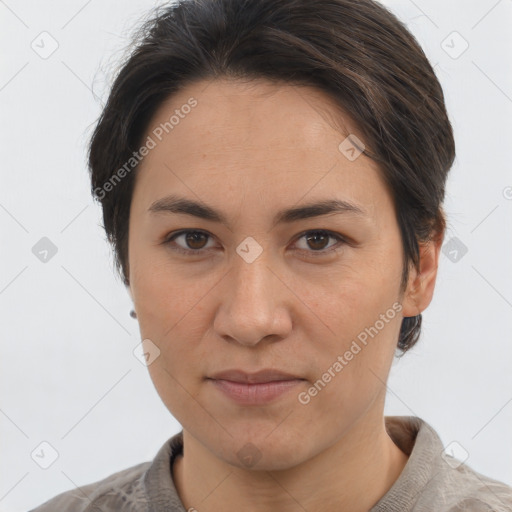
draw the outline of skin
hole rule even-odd
[[[162,104],[149,124],[147,135],[193,95],[199,104],[143,158],[136,177],[129,222],[129,289],[137,313],[142,339],[150,339],[161,352],[148,367],[153,383],[166,407],[183,427],[184,453],[173,465],[173,478],[183,504],[201,511],[336,510],[367,511],[390,489],[408,460],[387,434],[384,416],[385,384],[395,352],[402,317],[417,315],[429,305],[433,294],[442,236],[422,246],[420,271],[411,269],[406,291],[401,295],[402,245],[393,203],[376,163],[362,154],[352,162],[337,148],[349,133],[365,140],[349,117],[341,112],[327,95],[313,88],[273,84],[260,80],[250,83],[224,79],[194,83]],[[252,372],[265,368],[276,368],[307,379],[273,402],[255,407],[235,404],[205,378],[218,371],[234,368]],[[349,348],[360,332],[372,325],[398,301],[402,308],[307,405],[299,402],[298,393],[307,391]],[[283,224],[272,223],[276,211],[323,199],[341,199],[357,204],[366,214],[330,214]],[[171,193],[204,203],[224,213],[230,226],[184,214],[147,212],[153,202]],[[249,235],[263,248],[259,257],[249,264],[235,250]],[[351,245],[328,237],[308,241],[303,232],[323,229],[349,238]],[[188,243],[184,235],[166,244],[169,235],[183,229],[199,230],[210,235]],[[260,459],[248,468],[236,454],[250,442]],[[171,247],[203,251],[198,255],[181,255]]]

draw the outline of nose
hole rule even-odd
[[[228,341],[235,342],[245,346],[254,346],[264,339],[275,341],[287,337],[292,329],[292,320],[290,316],[290,308],[293,294],[279,276],[277,269],[272,267],[272,262],[264,256],[264,252],[254,261],[249,263],[236,254],[233,265],[220,284],[219,295],[219,304],[214,322],[214,329],[217,334]]]

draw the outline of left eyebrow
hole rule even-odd
[[[277,212],[274,218],[274,224],[295,222],[296,221],[329,214],[353,214],[359,216],[366,216],[367,214],[363,208],[353,203],[338,199],[327,199],[301,206],[284,209]],[[169,195],[153,202],[147,211],[151,213],[159,213],[184,214],[219,223],[229,226],[227,218],[223,213],[205,204],[174,195]]]

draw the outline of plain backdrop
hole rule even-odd
[[[1,144],[0,229],[0,272],[1,364],[0,428],[1,450],[0,511],[23,512],[66,490],[98,480],[127,467],[153,458],[163,442],[182,428],[160,401],[145,367],[132,353],[140,341],[137,323],[129,315],[131,300],[113,270],[112,254],[102,231],[100,209],[90,196],[85,149],[116,66],[141,16],[158,3],[147,0],[4,1],[0,1],[2,64],[0,71]],[[434,300],[424,315],[422,339],[410,353],[394,363],[388,385],[387,414],[418,415],[435,427],[445,445],[479,472],[512,485],[512,177],[510,160],[512,104],[512,0],[389,0],[384,2],[404,21],[422,45],[443,86],[456,137],[457,157],[449,177],[445,206],[449,221]],[[49,249],[46,263],[40,260],[37,243]]]

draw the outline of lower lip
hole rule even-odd
[[[249,384],[217,379],[209,379],[217,388],[234,401],[242,405],[259,405],[267,403],[283,395],[304,381],[301,379],[275,381],[263,383],[255,383]]]

